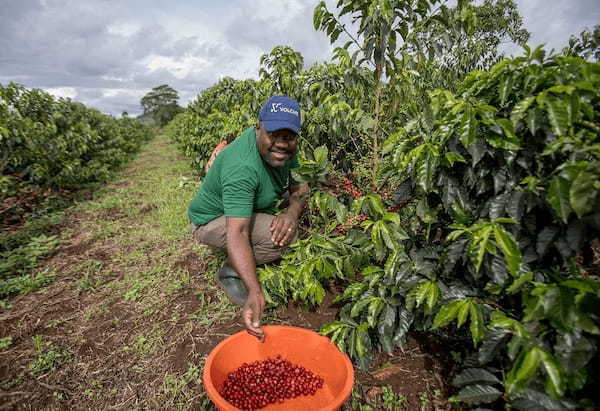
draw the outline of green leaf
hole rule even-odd
[[[425,192],[429,192],[434,191],[433,184],[433,178],[439,162],[439,158],[437,154],[434,149],[428,148],[426,153],[419,163],[417,169],[417,183]]]
[[[517,127],[517,123],[524,117],[527,111],[531,105],[535,100],[535,96],[529,96],[516,104],[513,108],[511,115],[511,120],[515,129]]]
[[[441,292],[439,286],[436,281],[431,281],[430,284],[425,306],[425,314],[431,314],[440,297]]]
[[[507,203],[509,197],[506,193],[495,197],[490,203],[490,208],[489,215],[491,219],[495,219],[504,216],[505,207]]]
[[[509,288],[507,288],[506,292],[510,294],[513,294],[517,292],[526,284],[532,281],[533,279],[533,272],[530,271],[523,274],[516,278]]]
[[[522,190],[514,190],[511,194],[509,199],[506,204],[506,212],[513,220],[518,221],[522,220],[523,215],[525,211],[525,202],[527,194]]]
[[[481,160],[488,151],[488,147],[483,139],[476,139],[467,149],[472,158],[472,166],[475,167]]]
[[[507,375],[506,382],[507,391],[511,394],[518,391],[526,386],[535,375],[541,364],[544,351],[539,346],[534,346],[528,350],[524,350],[519,356],[511,369]]]
[[[537,239],[535,246],[535,250],[539,257],[543,257],[546,253],[552,244],[557,235],[560,233],[560,229],[558,227],[551,225],[547,226],[538,234]]]
[[[575,87],[568,85],[555,85],[546,90],[546,92],[560,93],[564,93],[571,94],[574,90],[575,92]]]
[[[473,142],[477,136],[477,132],[478,122],[470,108],[463,113],[461,120],[460,129],[460,139],[462,143],[465,148],[469,147]]]
[[[510,74],[506,74],[502,79],[500,83],[499,88],[500,106],[504,106],[508,98],[509,93],[512,91],[513,81],[514,83],[513,76]]]
[[[527,127],[532,135],[534,135],[540,127],[540,124],[544,121],[542,111],[537,108],[531,108],[527,113]]]
[[[499,119],[496,119],[496,123],[500,126],[503,132],[504,137],[502,142],[500,144],[497,140],[496,144],[500,147],[507,150],[520,150],[520,140],[515,133],[513,125],[510,120],[502,118]]]
[[[372,300],[368,298],[363,298],[355,303],[352,307],[350,314],[351,317],[354,318],[358,316],[369,304]]]
[[[383,216],[385,213],[385,208],[381,199],[378,195],[374,194],[368,194],[367,197],[368,203],[371,209],[380,216]]]
[[[433,322],[432,329],[435,329],[446,325],[456,318],[459,310],[462,306],[467,303],[463,300],[458,300],[443,305],[437,313]]]
[[[380,333],[381,334],[392,331],[396,321],[396,316],[397,308],[389,304],[385,304],[385,310],[384,308],[382,319],[379,321],[378,326]]]
[[[593,163],[587,165],[586,169],[580,172],[572,183],[569,192],[570,205],[578,216],[580,218],[592,211],[594,208],[595,200],[598,194],[598,189],[595,184],[599,180],[600,174],[591,172],[594,166]]]
[[[471,404],[490,403],[495,401],[502,396],[502,392],[496,388],[492,386],[488,385],[477,384],[475,385],[470,385],[465,387],[459,391],[455,398],[466,403]]]
[[[383,301],[379,298],[374,298],[369,305],[368,310],[367,317],[367,321],[371,327],[375,327],[377,324],[377,319],[384,307]]]
[[[596,294],[600,293],[600,283],[592,277],[588,278],[590,279],[584,278],[572,279],[561,282],[560,285],[566,287],[572,288],[581,291],[585,293]]]
[[[478,273],[482,264],[486,253],[491,249],[490,242],[490,237],[493,231],[493,226],[486,226],[481,229],[475,232],[473,239],[470,246],[470,254],[476,268],[476,270]]]
[[[514,319],[507,317],[506,314],[499,310],[492,311],[490,323],[489,322],[488,327],[502,328],[510,330],[512,333],[520,337],[529,338],[529,334],[524,326],[518,321]]]
[[[457,318],[457,328],[460,328],[466,321],[467,320],[470,309],[471,304],[470,300],[463,300],[463,303],[460,307],[457,313],[456,320]]]
[[[541,360],[543,367],[548,377],[546,387],[547,392],[549,391],[550,395],[556,398],[562,397],[564,395],[565,387],[565,382],[562,376],[562,373],[559,365],[552,355],[545,351],[543,351]]]
[[[550,123],[552,127],[553,133],[558,136],[562,136],[566,134],[569,127],[569,118],[567,104],[561,99],[553,97],[546,97],[545,101],[546,109]]]
[[[375,223],[379,225],[379,230],[384,241],[384,242],[388,249],[393,250],[397,248],[397,243],[393,240],[389,230],[388,226],[385,225],[383,221],[377,221],[379,222]]]
[[[453,151],[449,151],[444,154],[446,160],[450,166],[451,167],[453,167],[456,162],[466,163],[466,161],[464,157],[460,154],[456,152]]]
[[[453,379],[452,384],[457,387],[461,387],[472,384],[477,383],[496,384],[496,383],[500,384],[501,382],[497,377],[485,369],[481,368],[467,368],[462,371]]]
[[[470,330],[472,338],[474,345],[476,345],[482,340],[484,336],[486,331],[484,323],[483,313],[480,305],[473,302],[471,302],[470,307]]]
[[[383,221],[392,223],[399,226],[401,223],[400,216],[396,213],[385,213],[382,218]]]
[[[566,223],[567,223],[569,215],[572,210],[570,205],[569,192],[570,188],[568,180],[558,175],[553,177],[550,183],[548,191],[547,200],[560,218]]]
[[[328,150],[326,146],[318,146],[314,151],[314,156],[315,160],[320,166],[324,166],[328,159]]]
[[[593,357],[596,351],[595,346],[584,336],[580,333],[561,333],[557,335],[557,342],[554,347],[554,351],[558,361],[565,370],[571,374],[579,370],[584,368]]]
[[[513,236],[502,227],[498,225],[494,225],[494,237],[497,243],[504,255],[506,264],[512,275],[515,276],[517,273],[522,260],[522,256],[518,246]]]
[[[488,328],[486,335],[480,347],[478,354],[478,359],[480,364],[486,364],[493,360],[496,355],[501,349],[505,344],[507,340],[510,335],[506,330],[498,328]]]
[[[364,357],[368,350],[370,345],[370,338],[367,331],[368,329],[368,323],[363,323],[358,327],[356,328],[355,335],[355,346],[356,352],[359,357]]]
[[[346,327],[349,326],[345,323],[341,321],[334,321],[322,327],[319,333],[323,335],[327,335],[331,334],[340,328]]]
[[[414,314],[408,310],[402,307],[398,307],[398,312],[397,316],[398,320],[398,325],[396,329],[394,334],[393,341],[395,345],[399,345],[403,344],[406,338],[408,331],[414,320]]]
[[[558,411],[575,410],[576,408],[575,404],[564,400],[556,400],[550,397],[546,394],[542,392],[530,389],[524,389],[515,395],[511,396],[511,403],[515,409],[519,410],[544,411]]]

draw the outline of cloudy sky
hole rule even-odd
[[[318,0],[48,0],[0,0],[0,85],[12,81],[31,87],[42,88],[58,96],[68,97],[114,115],[120,115],[123,110],[135,115],[141,112],[139,99],[158,84],[169,84],[179,92],[181,105],[185,105],[202,90],[225,76],[244,78],[257,76],[259,57],[277,45],[287,44],[303,54],[306,65],[330,58],[331,50],[327,37],[312,28],[312,12]],[[570,35],[600,23],[600,0],[517,0],[526,27],[532,34],[530,45],[544,43],[550,48],[562,49]]]

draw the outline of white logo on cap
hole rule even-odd
[[[272,113],[281,112],[285,112],[293,115],[298,116],[298,111],[291,108],[285,107],[281,107],[283,103],[272,103],[272,106],[270,112]]]

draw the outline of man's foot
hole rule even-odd
[[[237,273],[232,267],[225,263],[215,275],[215,279],[224,291],[232,303],[238,306],[243,306],[248,298],[248,291],[244,283]]]

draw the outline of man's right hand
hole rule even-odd
[[[242,309],[242,317],[247,331],[252,335],[258,338],[261,342],[264,341],[265,336],[263,331],[260,327],[260,323],[265,304],[265,300],[262,293],[259,289],[258,291],[250,291],[247,299]]]

